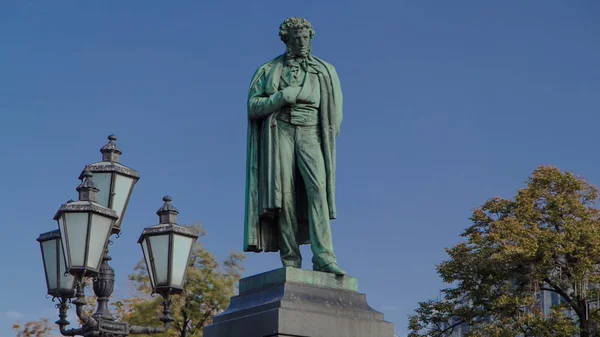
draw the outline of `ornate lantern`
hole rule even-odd
[[[114,210],[118,217],[113,228],[113,233],[119,234],[124,215],[134,187],[139,179],[138,172],[130,168],[119,163],[119,158],[122,153],[115,142],[118,138],[114,135],[108,136],[109,142],[101,148],[102,157],[102,161],[88,165],[84,168],[84,172],[89,170],[93,175],[93,180],[95,184],[99,189],[97,197],[97,203],[103,206]],[[83,171],[80,178],[83,179]]]
[[[173,294],[181,293],[183,289],[189,259],[192,247],[198,236],[193,230],[176,224],[178,210],[171,203],[172,199],[167,195],[162,199],[165,203],[157,212],[160,220],[159,224],[151,227],[145,228],[138,241],[141,244],[152,286],[154,292],[166,296]]]
[[[83,175],[83,180],[77,188],[80,200],[63,204],[55,215],[54,220],[58,221],[61,238],[64,251],[67,271],[76,276],[97,274],[114,223],[118,218],[114,210],[99,205],[96,201],[98,190],[92,179],[92,174],[86,171]]]
[[[37,240],[40,244],[43,262],[48,294],[53,297],[62,298],[69,298],[73,297],[75,292],[74,287],[74,276],[66,274],[67,271],[65,263],[65,258],[59,230],[52,231],[40,234]]]

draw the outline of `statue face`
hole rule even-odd
[[[309,29],[303,28],[301,29],[291,29],[289,32],[289,38],[287,44],[289,51],[294,55],[298,57],[307,57],[310,51],[311,41]]]

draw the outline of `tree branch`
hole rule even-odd
[[[199,329],[204,326],[204,325],[210,316],[212,315],[213,311],[217,310],[219,308],[219,304],[215,304],[208,310],[205,313],[196,325],[193,330],[194,333]]]
[[[449,335],[452,335],[454,331],[455,328],[464,323],[466,323],[466,320],[462,319],[455,323],[444,329],[442,329],[439,325],[439,323],[435,323],[436,327],[437,330],[439,334],[436,336],[442,336],[442,334],[449,333]]]
[[[582,315],[581,309],[578,305],[578,303],[575,303],[571,297],[561,288],[557,285],[552,282],[549,278],[544,278],[543,282],[545,282],[553,288],[551,289],[546,289],[557,293],[567,301],[571,307],[577,314],[581,318],[583,314]]]

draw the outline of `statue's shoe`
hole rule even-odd
[[[301,268],[301,263],[284,263],[283,266],[284,268],[288,268],[288,267],[301,269],[302,267]]]
[[[342,276],[346,274],[346,272],[339,267],[336,263],[332,263],[320,268],[318,271],[335,274],[339,276]]]

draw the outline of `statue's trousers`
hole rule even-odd
[[[280,237],[280,253],[283,264],[287,266],[301,267],[301,255],[296,238],[298,227],[295,205],[296,206],[295,175],[300,174],[305,185],[308,199],[308,217],[310,229],[310,238],[313,255],[313,264],[317,269],[336,261],[332,243],[326,185],[326,173],[319,126],[299,126],[281,120],[277,121],[281,170],[282,209],[279,215]]]

